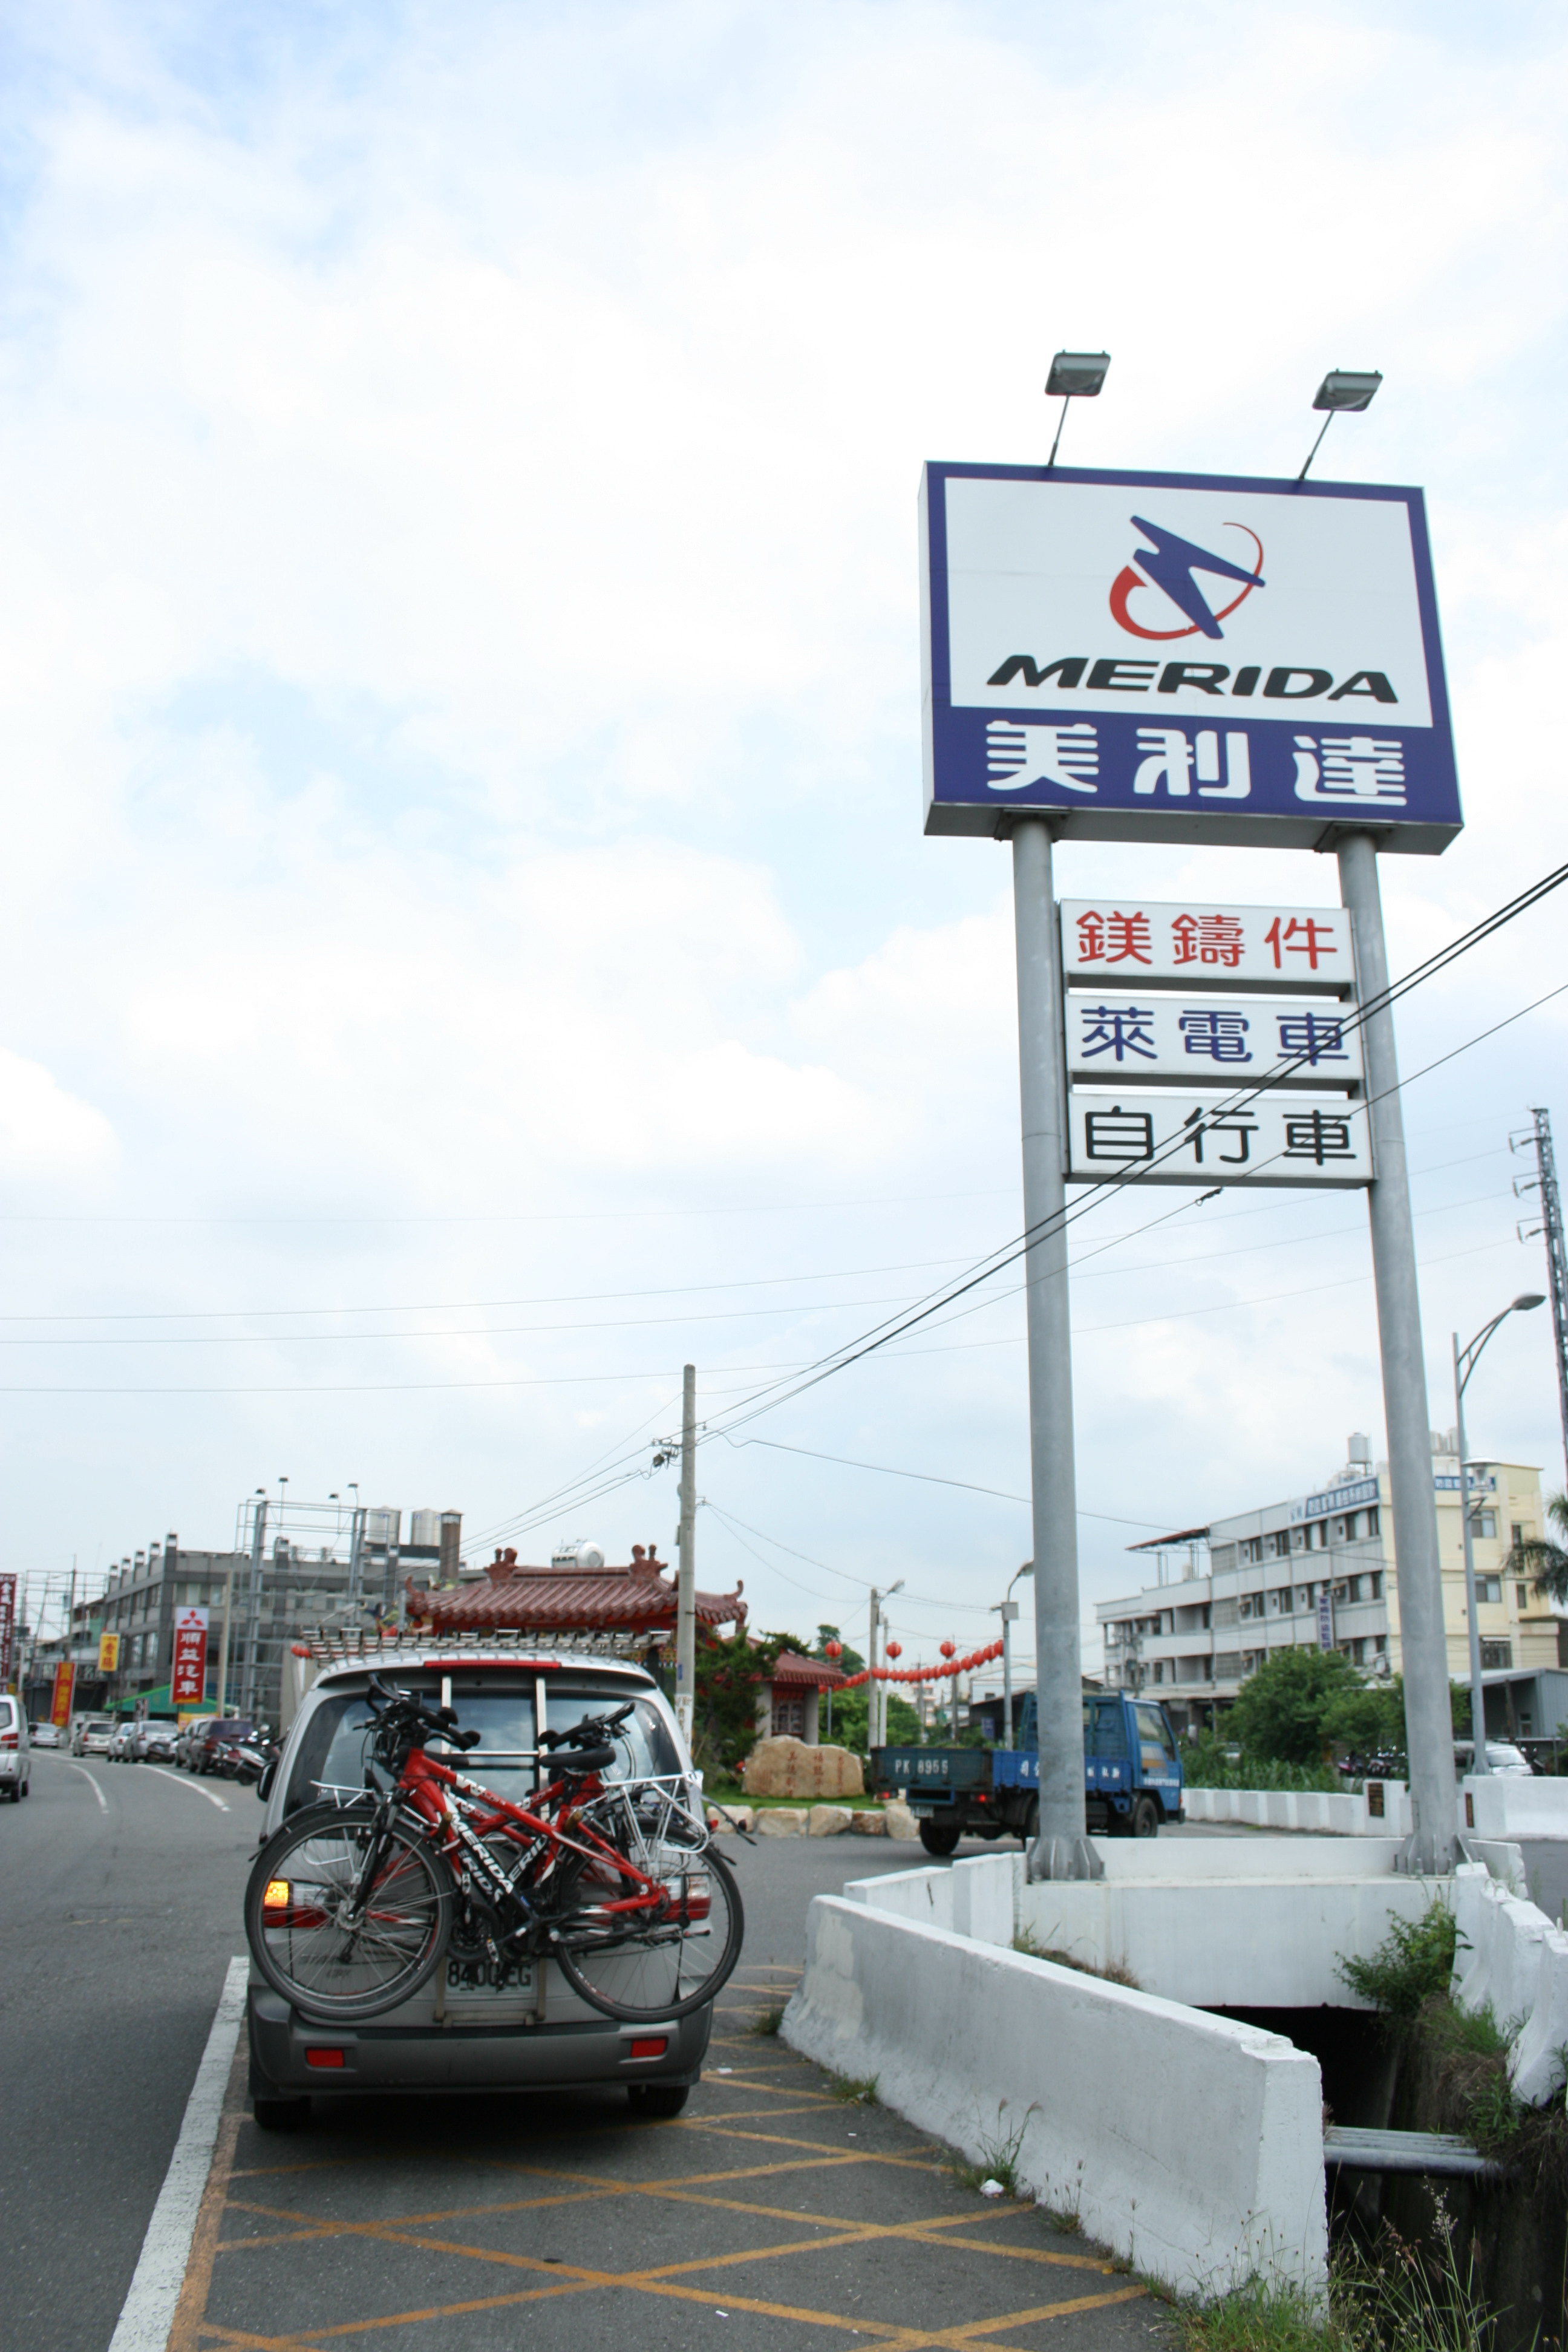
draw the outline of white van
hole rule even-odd
[[[18,1698],[0,1694],[0,1795],[14,1802],[28,1795],[30,1785],[30,1738],[28,1724]]]

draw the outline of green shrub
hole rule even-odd
[[[1438,1898],[1416,1921],[1390,1920],[1388,1936],[1370,1958],[1339,1958],[1336,1970],[1351,1990],[1371,2002],[1391,2021],[1411,2022],[1433,1996],[1447,1996],[1457,1945],[1457,1925],[1447,1906]]]

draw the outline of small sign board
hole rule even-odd
[[[1350,914],[1343,908],[1217,905],[1202,900],[1158,902],[1124,893],[1097,899],[1068,899],[1059,905],[1062,966],[1070,984],[1160,982],[1183,988],[1290,993],[1351,993],[1355,984],[1355,969]]]
[[[1423,496],[1407,486],[935,462],[925,467],[921,496],[926,832],[990,835],[1008,812],[1052,810],[1068,836],[1319,846],[1344,824],[1377,824],[1384,848],[1438,853],[1462,825]]]
[[[174,1706],[199,1704],[205,1699],[209,1613],[205,1607],[186,1607],[175,1612],[170,1699]]]
[[[1313,1098],[1269,1091],[1247,1103],[1244,1083],[1233,1091],[1246,1107],[1226,1109],[1232,1097],[1177,1089],[1136,1093],[1072,1087],[1068,1099],[1068,1180],[1096,1182],[1129,1175],[1146,1184],[1360,1187],[1371,1182],[1374,1174],[1364,1107],[1345,1097]]]
[[[76,1673],[75,1664],[67,1659],[57,1664],[54,1673],[49,1720],[52,1725],[63,1730],[69,1729]]]
[[[1331,1591],[1326,1586],[1320,1590],[1318,1601],[1318,1645],[1321,1651],[1331,1651],[1335,1645],[1333,1606]]]
[[[111,1675],[118,1672],[121,1635],[113,1633],[101,1633],[99,1637],[98,1651],[98,1667],[100,1675]]]
[[[1361,1034],[1352,1009],[1317,1000],[1259,999],[1139,990],[1123,979],[1093,993],[1069,995],[1065,1002],[1068,1070],[1072,1079],[1110,1084],[1237,1084],[1244,1077],[1270,1076],[1272,1085],[1321,1091],[1326,1087],[1356,1086],[1362,1078]]]
[[[15,1664],[17,1580],[14,1572],[0,1573],[0,1688],[9,1687]]]

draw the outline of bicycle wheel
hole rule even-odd
[[[253,1866],[245,1899],[245,1927],[252,1953],[268,1983],[294,2007],[316,2021],[345,2023],[379,2015],[405,2002],[430,1977],[444,1952],[452,1924],[450,1879],[418,1836],[395,1824],[379,1831],[375,1812],[322,1807],[296,1817],[268,1843]],[[369,1896],[357,1921],[349,1908],[374,1838],[383,1845]]]
[[[664,1881],[673,1898],[673,1908],[662,1922],[648,1927],[629,1927],[602,1906],[637,1891],[633,1882],[619,1877],[609,1860],[579,1864],[565,1899],[569,1906],[555,1921],[550,1950],[572,1987],[594,2008],[616,2020],[633,2022],[673,2022],[712,2000],[739,1959],[744,1924],[741,1896],[729,1865],[710,1847],[694,1855],[675,1857],[676,1871]]]

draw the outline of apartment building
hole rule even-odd
[[[1103,1636],[1106,1682],[1113,1686],[1157,1689],[1179,1724],[1211,1724],[1265,1659],[1282,1647],[1336,1648],[1372,1676],[1400,1671],[1398,1598],[1386,1465],[1373,1465],[1365,1437],[1351,1438],[1347,1465],[1316,1490],[1130,1548],[1158,1561],[1157,1582],[1096,1608]],[[1568,1622],[1503,1566],[1514,1540],[1539,1535],[1543,1526],[1539,1469],[1529,1465],[1488,1461],[1469,1471],[1479,1631],[1490,1728],[1536,1734],[1554,1731],[1563,1696],[1557,1670],[1568,1667]],[[1433,1433],[1433,1467],[1450,1675],[1468,1682],[1470,1667],[1460,1512],[1461,1480],[1453,1432]]]

